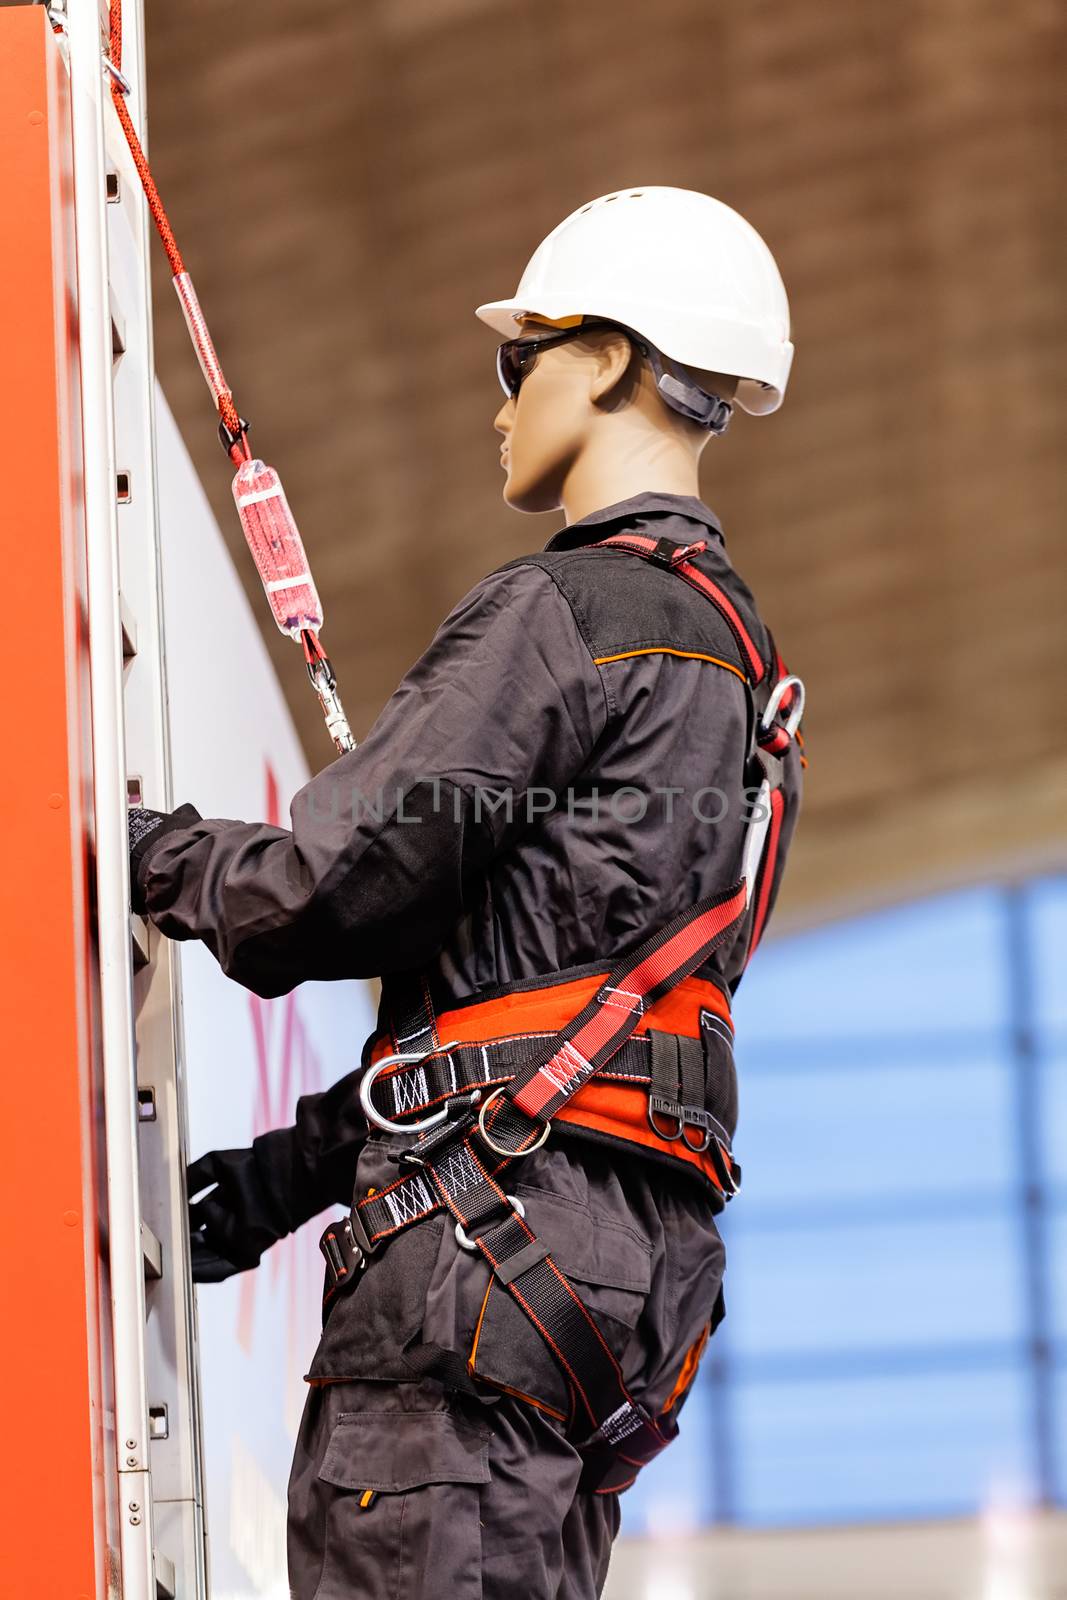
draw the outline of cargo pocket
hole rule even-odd
[[[528,1225],[575,1288],[615,1358],[620,1358],[640,1317],[650,1288],[652,1247],[647,1238],[637,1230],[557,1194],[520,1184],[513,1190],[524,1206]],[[569,1386],[540,1334],[506,1288],[491,1277],[483,1301],[468,1362],[473,1375],[533,1403],[562,1421],[569,1419],[571,1404]]]
[[[429,1600],[446,1593],[458,1600],[481,1600],[480,1487],[489,1481],[488,1429],[452,1413],[439,1411],[344,1412],[339,1415],[317,1475],[327,1497],[324,1562],[315,1600]]]

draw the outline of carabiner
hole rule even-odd
[[[110,75],[124,96],[130,96],[133,92],[131,83],[118,67],[112,62],[109,55],[102,52],[103,66]],[[49,10],[49,18],[51,21],[51,14]]]
[[[787,675],[778,680],[771,694],[761,719],[760,726],[762,732],[768,732],[773,724],[779,706],[787,691],[792,688],[796,690],[796,701],[784,725],[786,733],[791,737],[795,734],[803,715],[805,700],[805,687],[802,680],[796,675]]]
[[[385,1068],[403,1063],[410,1064],[424,1061],[433,1055],[447,1052],[456,1047],[458,1041],[453,1041],[448,1044],[437,1046],[430,1050],[412,1053],[401,1052],[385,1056],[365,1070],[359,1086],[359,1099],[369,1121],[385,1132],[400,1135],[423,1132],[440,1124],[449,1116],[449,1102],[440,1110],[418,1121],[407,1123],[397,1123],[381,1115],[374,1106],[371,1097],[371,1091],[378,1077]]]

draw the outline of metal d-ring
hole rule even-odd
[[[497,1155],[509,1159],[527,1155],[541,1148],[548,1139],[550,1131],[550,1122],[546,1120],[540,1135],[535,1143],[521,1150],[510,1150],[495,1143],[487,1131],[485,1124],[486,1113],[497,1098],[503,1094],[507,1086],[499,1086],[482,1103],[478,1116],[478,1130],[485,1144]]]
[[[648,1122],[652,1130],[658,1137],[666,1142],[674,1142],[683,1137],[684,1129],[683,1110],[680,1104],[664,1096],[650,1093],[647,1109]],[[678,1125],[673,1133],[664,1132],[655,1118],[663,1118],[668,1117],[673,1118]]]
[[[802,718],[805,702],[805,687],[802,680],[796,675],[789,675],[780,679],[776,684],[761,718],[761,729],[765,732],[771,728],[781,702],[789,688],[796,691],[795,703],[784,725],[785,730],[791,738],[795,733]]]
[[[403,1063],[410,1064],[423,1061],[433,1054],[446,1053],[457,1046],[458,1041],[453,1041],[446,1045],[439,1045],[430,1050],[412,1053],[401,1052],[385,1056],[366,1069],[359,1086],[360,1101],[368,1120],[385,1132],[400,1135],[423,1132],[445,1121],[449,1114],[448,1102],[441,1110],[417,1121],[404,1123],[395,1122],[385,1117],[375,1108],[371,1099],[371,1092],[378,1077],[385,1068]]]
[[[455,1236],[460,1247],[466,1251],[473,1252],[477,1250],[477,1243],[469,1238],[461,1224],[457,1221],[455,1225]],[[505,1197],[519,1216],[525,1219],[525,1208],[522,1202],[515,1195],[507,1194]]]

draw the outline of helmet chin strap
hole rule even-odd
[[[665,404],[673,410],[694,421],[716,436],[721,436],[727,429],[732,413],[732,405],[717,395],[704,391],[691,381],[674,363],[670,363],[653,346],[646,346],[648,359],[656,378],[657,391]],[[672,370],[665,370],[668,363]]]

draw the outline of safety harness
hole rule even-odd
[[[769,666],[729,595],[693,561],[707,546],[622,533],[591,547],[641,557],[680,576],[719,609],[734,636],[755,709],[750,757],[760,796],[746,835],[742,878],[677,916],[607,972],[586,970],[510,987],[436,1016],[427,983],[418,973],[388,980],[389,1033],[372,1044],[359,1092],[370,1122],[414,1142],[392,1157],[400,1172],[395,1182],[358,1200],[347,1217],[325,1231],[319,1243],[327,1265],[325,1303],[354,1286],[364,1265],[396,1234],[443,1210],[452,1217],[460,1247],[479,1254],[542,1336],[570,1387],[573,1405],[567,1431],[586,1461],[582,1484],[603,1493],[621,1490],[677,1433],[676,1404],[655,1418],[628,1393],[620,1367],[579,1294],[526,1222],[521,1202],[507,1191],[509,1168],[545,1143],[553,1124],[663,1160],[703,1181],[717,1211],[740,1189],[741,1170],[732,1153],[726,1100],[732,1080],[732,1025],[727,992],[696,974],[714,951],[738,937],[753,905],[749,955],[765,925],[784,813],[783,756],[798,732],[804,685],[787,673],[772,640]],[[374,1095],[383,1088],[392,1095],[389,1115]]]

